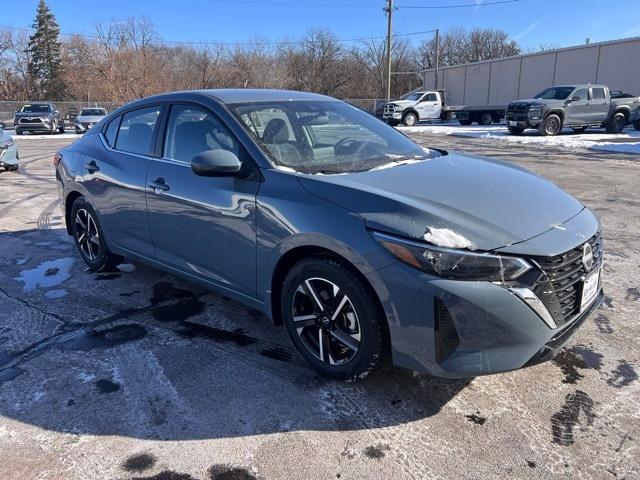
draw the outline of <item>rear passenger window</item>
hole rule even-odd
[[[104,136],[109,146],[113,148],[115,145],[119,124],[120,124],[121,116],[118,116],[109,123],[104,133]]]
[[[118,132],[115,148],[126,152],[143,155],[150,155],[153,149],[151,144],[155,127],[160,116],[161,110],[161,106],[155,106],[136,110],[124,114]]]
[[[594,100],[603,99],[605,98],[605,93],[603,88],[593,88],[592,91],[592,95]]]

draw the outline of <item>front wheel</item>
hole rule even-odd
[[[491,125],[493,121],[493,116],[488,112],[482,112],[478,119],[478,124],[484,126]]]
[[[555,136],[561,131],[562,127],[562,122],[559,116],[555,114],[549,114],[539,126],[540,134],[544,136]]]
[[[73,204],[70,217],[72,232],[76,246],[82,258],[88,266],[91,271],[100,271],[109,270],[114,268],[123,261],[123,257],[111,253],[108,248],[96,213],[92,206],[82,197],[78,197]]]
[[[302,357],[323,375],[344,380],[359,377],[376,368],[384,357],[386,330],[383,316],[379,310],[375,296],[371,289],[355,272],[329,257],[311,257],[295,264],[284,279],[281,300],[283,319],[292,342]]]
[[[416,114],[412,112],[408,112],[410,113],[405,114],[402,119],[402,123],[406,126],[413,126],[418,122],[418,118]]]
[[[626,116],[622,113],[616,113],[609,121],[606,127],[607,133],[618,134],[622,132],[626,124]]]
[[[65,132],[64,120],[59,127],[59,133],[64,134]]]

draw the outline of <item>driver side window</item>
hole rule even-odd
[[[217,117],[201,108],[189,105],[173,105],[169,116],[165,138],[164,152],[163,157],[185,163],[189,163],[198,154],[209,150],[224,149],[239,155],[239,143]]]
[[[575,92],[574,91],[573,97],[579,97],[580,102],[581,101],[585,101],[588,100],[588,90],[586,89],[580,89]]]

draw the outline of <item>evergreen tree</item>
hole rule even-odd
[[[59,27],[52,13],[44,0],[40,0],[34,22],[32,26],[34,32],[30,37],[27,52],[29,56],[28,73],[34,94],[42,99],[51,100],[60,100],[64,98],[65,89],[61,56],[61,44],[59,40]]]

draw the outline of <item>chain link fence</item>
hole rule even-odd
[[[93,102],[72,101],[74,102],[54,102],[59,111],[65,120],[71,123],[82,108],[91,107],[103,107],[109,112],[119,107],[122,103],[101,101]],[[13,128],[13,121],[15,112],[19,111],[24,105],[32,102],[27,101],[0,101],[0,127]],[[384,106],[386,99],[344,99],[344,101],[353,105],[381,119]],[[35,100],[33,103],[39,103]]]

